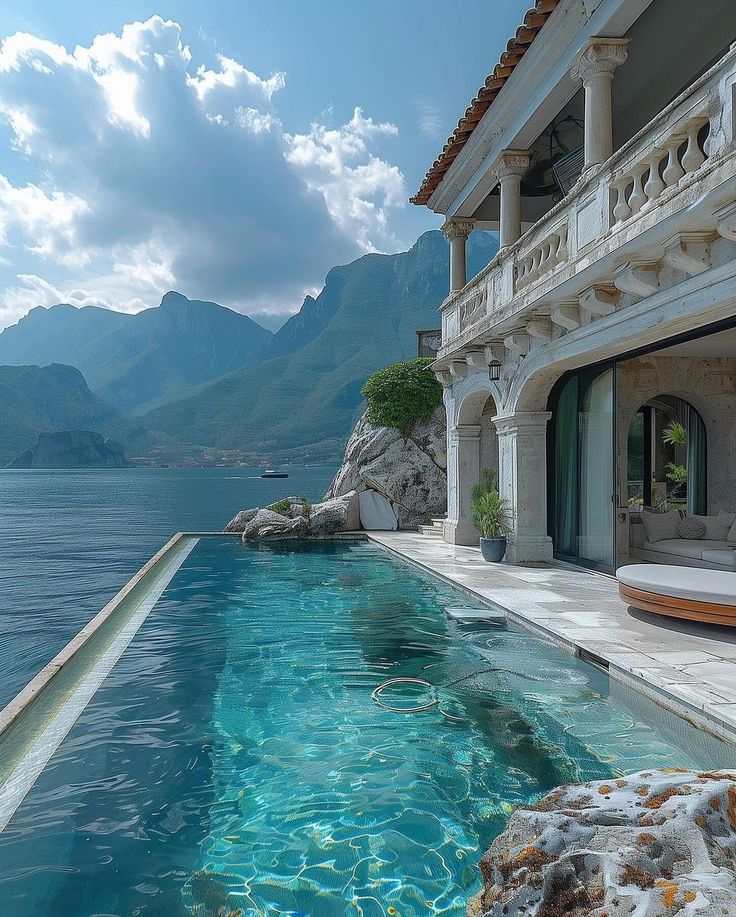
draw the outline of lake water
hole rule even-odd
[[[305,495],[312,503],[323,496],[336,470],[336,466],[289,466],[289,479],[263,480],[257,468],[141,468],[108,470],[0,471],[0,707],[7,703],[127,581],[146,560],[178,530],[219,531],[239,509],[269,503],[289,494]]]

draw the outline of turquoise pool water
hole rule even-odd
[[[618,688],[613,695],[606,675],[522,631],[452,623],[443,608],[468,602],[464,597],[361,541],[244,547],[230,538],[201,539],[0,837],[0,913],[53,917],[222,917],[226,915],[460,915],[478,883],[477,858],[504,825],[512,807],[536,798],[561,782],[609,777],[646,767],[733,765],[731,751]],[[438,700],[426,713],[402,714],[379,708],[370,695],[381,682],[396,676],[420,677],[433,687],[394,687],[380,696],[392,707]]]

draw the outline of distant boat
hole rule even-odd
[[[288,473],[284,472],[279,472],[272,470],[266,470],[261,474],[261,478],[288,478]]]

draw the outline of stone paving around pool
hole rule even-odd
[[[701,727],[736,744],[736,629],[684,622],[630,609],[618,596],[618,583],[613,577],[560,566],[520,566],[485,563],[478,548],[457,546],[410,531],[366,533],[373,542],[506,610],[510,619],[543,635],[568,649],[586,651],[608,662],[611,677],[624,682]]]

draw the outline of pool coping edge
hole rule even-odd
[[[382,540],[379,533],[365,532],[367,540],[398,559],[415,567],[455,588],[469,597],[487,607],[503,611],[514,623],[579,658],[589,655],[599,656],[606,664],[609,677],[634,690],[696,728],[701,729],[736,749],[736,729],[724,719],[691,705],[669,692],[666,687],[653,683],[640,674],[632,672],[621,666],[613,659],[606,658],[606,650],[597,644],[594,653],[586,646],[587,640],[577,641],[526,617],[517,611],[487,597],[469,586],[409,555]]]

